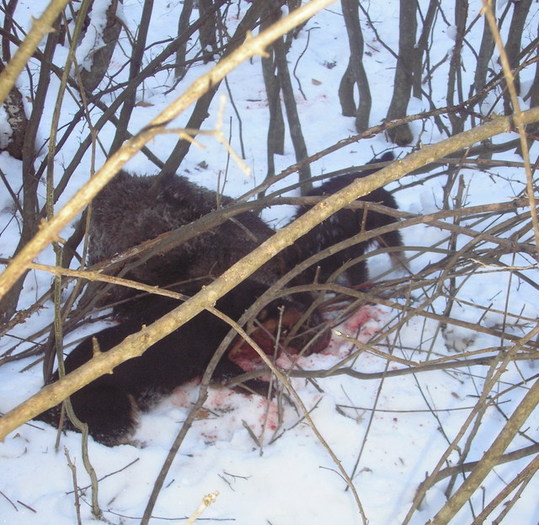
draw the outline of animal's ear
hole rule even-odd
[[[276,337],[279,331],[284,334],[288,332],[291,329],[299,322],[303,315],[303,311],[292,305],[283,305],[272,308],[266,307],[261,313],[263,316],[259,314],[256,319],[260,324],[262,329]]]
[[[389,151],[385,153],[379,158],[376,158],[371,161],[372,162],[387,162],[391,161],[395,159],[395,156],[393,152],[391,151]]]
[[[281,312],[284,312],[290,309],[298,310],[298,308],[289,304],[284,299],[282,303],[278,299],[266,305],[257,315],[256,320],[263,324],[270,320],[274,320],[277,322],[282,316]]]

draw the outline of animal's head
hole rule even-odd
[[[320,313],[316,310],[307,314],[307,308],[301,303],[286,299],[274,301],[265,307],[249,325],[248,332],[251,338],[266,355],[278,357],[282,354],[304,356],[323,351],[328,346],[331,334]],[[236,362],[242,360],[242,368],[249,360],[260,364],[260,359],[255,349],[239,335],[234,342],[228,354],[229,358]]]

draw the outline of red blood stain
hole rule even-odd
[[[233,428],[243,424],[246,412],[252,416],[247,416],[249,426],[254,435],[263,440],[267,432],[268,436],[279,430],[281,424],[277,403],[256,395],[243,394],[227,388],[211,388],[205,406],[211,419],[217,413],[220,418],[226,418],[219,423]],[[386,312],[376,305],[364,305],[335,329],[345,335],[366,343],[385,326]],[[279,368],[285,370],[299,366],[303,368],[319,368],[321,363],[327,362],[319,358],[316,353],[306,356],[297,355],[297,349],[280,348],[276,359],[273,339],[269,337],[265,338],[259,332],[256,342],[274,363]],[[226,357],[238,364],[245,372],[265,367],[263,360],[249,344],[238,340]],[[188,407],[192,405],[197,396],[199,380],[197,379],[179,387],[174,392],[172,403],[177,406]],[[338,335],[334,334],[323,351],[318,353],[322,356],[333,356],[341,359],[349,353],[351,347]],[[219,438],[214,429],[201,429],[201,433],[207,441],[214,442]],[[259,378],[269,382],[270,375]],[[202,415],[200,421],[209,424]],[[237,413],[242,415],[237,417],[231,414]],[[398,422],[398,418],[393,418],[394,423]],[[239,396],[244,397],[241,402]]]

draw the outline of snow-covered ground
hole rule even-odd
[[[218,491],[217,499],[202,513],[205,520],[243,525],[361,524],[358,508],[337,467],[301,413],[285,402],[280,416],[275,403],[214,387],[207,404],[207,416],[196,420],[173,463],[153,511],[152,523],[181,522],[195,511],[205,495]],[[317,387],[298,378],[293,382],[317,429],[352,479],[370,524],[379,525],[401,523],[411,505],[416,490],[458,433],[482,391],[487,367],[477,367],[364,380],[342,375],[317,380]],[[10,434],[0,446],[0,523],[28,525],[70,525],[76,522],[73,474],[67,463],[75,463],[83,524],[92,523],[89,480],[82,464],[79,434],[65,434],[59,452],[54,451],[56,430],[40,422],[30,422]],[[199,388],[195,382],[179,389],[142,418],[136,437],[145,447],[126,445],[110,448],[90,441],[89,456],[99,479],[99,501],[105,520],[115,524],[139,523],[159,470]],[[312,19],[293,43],[291,66],[300,82],[294,85],[307,146],[311,155],[355,133],[353,119],[341,116],[336,91],[347,62],[348,44],[338,2]],[[506,325],[507,332],[524,335],[538,316],[536,289],[510,272],[484,270],[459,280],[458,299],[450,315],[490,329]],[[265,178],[267,107],[259,59],[240,65],[229,77],[231,94],[240,113],[246,161],[254,173],[249,178],[231,161],[223,193],[239,197]],[[441,330],[439,321],[419,315],[408,320],[391,339],[382,339],[377,348],[407,360],[423,360],[429,352],[439,357],[505,345],[494,335],[454,325]],[[494,391],[500,396],[484,416],[466,461],[479,460],[529,387],[521,382],[537,373],[529,362],[509,366]],[[524,188],[524,171],[505,167],[482,172],[462,170],[466,206],[510,201]],[[373,96],[372,125],[384,119],[393,89],[394,59],[364,26],[367,57],[365,62]],[[5,413],[41,388],[41,368],[29,359],[0,365],[0,410]],[[199,137],[204,149],[192,147],[181,170],[194,181],[215,190],[225,176],[227,153],[212,137]],[[137,107],[129,130],[135,133],[212,64],[195,66],[174,92],[166,94],[164,74],[145,83],[144,104]],[[391,147],[382,134],[338,150],[310,166],[314,175],[363,164]],[[415,186],[392,185],[401,210],[413,213],[431,213],[440,209],[445,178],[438,176]],[[471,523],[484,506],[530,461],[526,458],[497,467],[453,523]],[[392,49],[398,48],[398,1],[369,2],[369,12],[379,34]],[[12,216],[12,202],[7,192],[0,192],[0,257],[10,256],[18,241],[19,226]],[[507,523],[537,524],[539,480],[533,478],[507,517]],[[174,36],[180,1],[156,4],[149,42]],[[53,319],[50,304],[0,340],[1,353],[13,347],[16,337],[25,338]],[[419,224],[402,230],[406,245],[428,247],[446,239],[447,231]],[[446,479],[431,488],[410,523],[426,523],[445,502]],[[350,347],[336,336],[326,353],[302,359],[304,368],[325,369],[335,365]],[[400,313],[389,307],[372,308],[370,323],[362,327],[361,340],[400,320]],[[27,278],[20,306],[28,307],[50,285],[50,274],[34,273]],[[355,370],[367,373],[384,371],[387,360],[365,352],[354,363]],[[4,153],[0,155],[0,167],[15,188],[20,188],[21,164]],[[507,450],[516,450],[537,440],[537,413]],[[452,48],[450,27],[439,33],[430,59],[435,64]],[[229,101],[225,109],[225,137],[230,133],[232,146],[239,150],[238,121]],[[89,176],[89,156],[80,166],[58,206],[65,202]],[[433,77],[435,102],[445,106],[447,61]],[[143,2],[123,0],[124,22],[134,30]],[[163,160],[175,145],[175,138],[166,134],[147,146]],[[409,262],[412,275],[443,256],[429,251]],[[155,167],[140,153],[126,167],[135,173],[155,173]],[[286,221],[290,208],[264,210],[264,218],[277,228]],[[411,126],[424,144],[443,140],[433,127]],[[30,14],[37,15],[33,1],[19,2],[16,20],[29,26]],[[276,172],[294,163],[293,147],[288,139],[284,156],[276,158]],[[79,143],[67,144],[55,162],[58,174]],[[505,263],[515,267],[529,267],[534,261],[506,255]],[[42,139],[47,138],[53,103],[44,108]],[[409,114],[429,109],[425,100],[411,99]],[[68,335],[70,342],[98,329],[95,324]],[[390,266],[382,255],[370,269],[374,275]],[[440,297],[433,302],[431,312],[443,313],[446,300]],[[53,250],[45,250],[38,261],[53,264]],[[481,27],[469,35],[469,41],[478,49]],[[505,161],[522,161],[513,151],[499,155]],[[114,132],[105,127],[99,138],[108,144]],[[75,112],[74,103],[66,100],[65,121]],[[536,267],[522,271],[534,282],[539,276]],[[522,84],[530,86],[533,70],[523,72]],[[340,330],[354,336],[354,318]],[[419,175],[406,177],[402,184],[423,179]],[[448,465],[458,462],[458,452],[451,453]],[[516,321],[503,315],[507,311],[522,317]],[[16,353],[35,343],[29,341],[17,347]],[[23,76],[19,87],[27,89],[27,78]],[[404,148],[394,150],[403,157],[409,151]],[[105,161],[98,150],[97,167]],[[209,113],[215,116],[218,99]],[[283,184],[296,182],[292,175]],[[210,117],[205,128],[215,125]],[[236,11],[230,9],[231,25]]]

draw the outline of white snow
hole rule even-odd
[[[280,424],[276,403],[215,387],[210,392],[206,417],[196,420],[173,463],[155,506],[151,523],[180,523],[195,511],[205,495],[218,491],[217,500],[201,514],[206,521],[240,525],[361,524],[358,508],[337,467],[300,412],[285,402]],[[401,523],[411,505],[418,486],[433,469],[458,432],[482,392],[486,368],[477,366],[374,379],[359,379],[344,375],[317,380],[317,387],[299,378],[292,381],[318,430],[352,479],[370,525]],[[0,523],[14,525],[72,525],[76,520],[72,474],[67,457],[75,464],[83,524],[99,523],[91,514],[89,480],[82,464],[79,434],[64,434],[59,451],[54,450],[56,430],[40,422],[30,422],[8,435],[0,447]],[[145,447],[126,445],[108,448],[90,440],[89,455],[99,481],[99,502],[108,524],[138,524],[169,448],[198,394],[198,384],[192,381],[142,417],[136,437]],[[348,44],[338,2],[310,21],[292,45],[290,68],[296,67],[305,99],[293,80],[307,145],[310,155],[355,133],[353,119],[341,116],[336,90],[347,63]],[[205,149],[192,147],[182,169],[193,181],[213,189],[226,177],[224,194],[240,196],[265,179],[267,107],[259,59],[240,65],[229,77],[232,96],[241,113],[246,160],[253,174],[247,178],[232,161],[226,174],[227,152],[210,137],[198,137]],[[508,272],[485,269],[462,282],[457,296],[487,311],[455,302],[452,317],[493,329],[508,324],[507,332],[524,335],[538,316],[536,289]],[[396,338],[378,342],[377,349],[410,361],[422,361],[430,351],[436,358],[501,345],[500,337],[452,324],[444,332],[436,320],[413,315],[400,329]],[[480,459],[527,390],[519,382],[537,373],[530,363],[511,364],[496,389],[498,405],[488,408],[467,461]],[[511,201],[524,187],[523,169],[489,168],[489,174],[463,168],[466,206]],[[384,119],[391,96],[395,61],[364,25],[367,56],[365,62],[373,96],[372,126]],[[39,390],[42,384],[40,365],[30,358],[0,365],[0,411],[7,412]],[[129,131],[136,132],[186,88],[190,82],[213,65],[194,66],[174,92],[167,93],[165,72],[145,82],[145,105],[136,108]],[[390,146],[382,134],[339,150],[311,165],[313,175],[363,164]],[[453,523],[470,523],[486,503],[530,461],[525,458],[496,468],[479,490]],[[437,177],[395,193],[401,210],[413,213],[433,213],[441,208],[444,179]],[[0,356],[18,342],[14,354],[41,342],[23,340],[52,320],[51,303],[0,339]],[[379,33],[390,47],[397,49],[398,1],[365,3]],[[0,256],[11,255],[20,235],[20,226],[13,218],[12,200],[5,191],[0,196]],[[539,514],[537,477],[531,481],[507,517],[507,523],[536,525]],[[174,34],[182,2],[156,2],[150,43]],[[405,244],[416,247],[447,246],[448,231],[420,225],[404,229]],[[426,523],[445,502],[446,479],[434,485],[410,523]],[[351,347],[335,337],[329,352],[303,359],[305,368],[326,369],[336,364]],[[50,275],[33,271],[26,281],[20,307],[29,307],[51,285]],[[384,371],[388,361],[370,353],[362,353],[353,366],[365,374]],[[238,122],[230,103],[226,104],[223,131],[237,152],[240,147]],[[21,187],[21,163],[1,154],[0,167],[17,193]],[[516,450],[537,440],[538,421],[536,412],[508,450]],[[447,85],[447,62],[435,72],[433,102],[444,107]],[[403,318],[401,313],[384,307],[364,330],[376,331]],[[124,0],[122,16],[134,35],[142,1]],[[90,158],[88,153],[58,206],[89,178]],[[444,139],[434,127],[416,122],[411,127],[425,144]],[[177,140],[165,134],[147,146],[163,160]],[[409,262],[413,274],[444,256],[428,251]],[[155,173],[155,167],[140,153],[126,167],[136,173]],[[276,172],[296,162],[288,136],[285,155],[276,158]],[[282,225],[291,208],[264,210],[264,219]],[[62,174],[62,163],[80,144],[72,138],[56,161],[57,178]],[[16,10],[23,27],[36,3],[21,0]],[[70,335],[72,341],[100,329],[102,324],[91,324]],[[506,264],[525,268],[534,260],[506,255]],[[441,51],[453,46],[449,30],[436,36]],[[62,118],[68,122],[77,109],[73,99],[66,99]],[[467,37],[477,50],[483,24],[478,24]],[[428,110],[428,101],[412,99],[409,113]],[[99,25],[98,5],[104,14],[108,1],[95,2],[92,25]],[[107,145],[115,130],[106,126],[99,138]],[[442,313],[447,300],[440,298],[431,305],[434,312]],[[52,249],[40,254],[39,262],[53,263]],[[501,160],[522,161],[514,152],[504,152]],[[463,73],[473,78],[473,54],[464,48],[472,66]],[[524,272],[537,283],[539,275],[536,266]],[[534,78],[531,67],[523,72],[523,85]],[[410,175],[401,182],[422,181],[422,175]],[[340,329],[353,337],[353,323]],[[458,462],[458,454],[452,452],[447,466]],[[51,106],[45,109],[44,124],[55,100],[51,90]],[[503,316],[504,310],[523,316],[519,319]],[[233,27],[236,7],[229,10],[229,22]],[[97,168],[106,160],[98,148]],[[88,32],[85,41],[91,47],[96,39]],[[216,123],[211,116],[203,127],[208,130]],[[389,363],[388,371],[401,368],[396,362]],[[118,49],[118,69],[125,58]],[[189,110],[175,125],[185,124]],[[80,126],[81,141],[89,131]],[[451,21],[453,7],[444,6]],[[410,151],[404,148],[395,152],[405,156]],[[297,182],[293,175],[282,186]],[[215,116],[217,97],[209,113]],[[48,138],[47,125],[39,133]],[[260,442],[255,443],[246,425]],[[77,53],[85,57],[86,46]],[[1,114],[0,130],[6,126]]]

